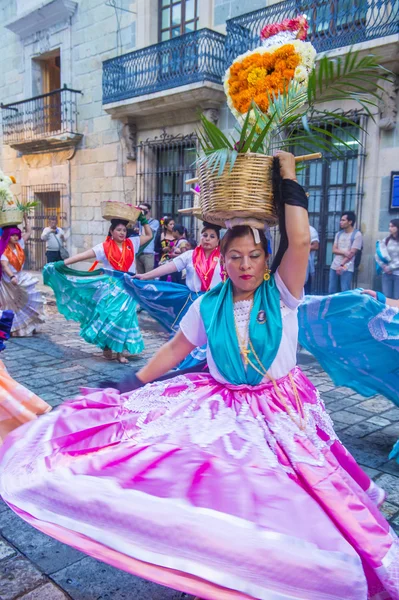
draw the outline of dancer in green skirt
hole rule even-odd
[[[123,288],[123,273],[136,274],[136,263],[135,259],[140,247],[148,243],[152,238],[152,232],[145,217],[141,214],[138,221],[143,225],[144,235],[127,238],[127,221],[113,218],[106,241],[85,252],[76,255],[67,259],[63,262],[51,263],[45,266],[43,272],[44,282],[54,290],[58,309],[67,319],[78,321],[81,325],[80,334],[85,341],[96,345],[103,349],[103,354],[106,359],[111,360],[115,351],[118,362],[124,363],[129,362],[122,354],[124,350],[131,354],[138,354],[143,350],[144,346],[138,323],[136,311],[137,303]],[[102,262],[104,268],[89,272],[73,270],[67,266],[91,259]]]

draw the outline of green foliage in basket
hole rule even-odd
[[[28,212],[35,207],[39,205],[39,201],[21,202],[18,200],[16,200],[16,207],[20,210],[25,213]]]
[[[14,203],[13,196],[9,189],[5,186],[0,185],[0,210],[6,210],[11,207]]]
[[[322,102],[337,101],[341,104],[346,101],[354,101],[362,113],[374,119],[373,111],[378,105],[382,88],[375,82],[382,77],[391,78],[391,73],[382,67],[374,55],[361,56],[357,51],[350,50],[345,57],[331,58],[327,56],[322,57],[310,73],[307,84],[292,81],[284,92],[269,97],[269,110],[265,114],[253,103],[242,125],[237,124],[234,133],[227,136],[213,123],[201,115],[201,127],[198,133],[202,154],[198,160],[198,164],[206,164],[211,169],[221,175],[226,165],[233,169],[238,153],[255,152],[270,156],[276,148],[292,151],[293,147],[300,147],[302,151],[311,153],[317,151],[339,157],[347,150],[352,148],[351,139],[360,145],[360,140],[350,130],[365,131],[355,117],[345,116],[342,112],[315,108]],[[320,126],[321,119],[333,125],[333,128]]]

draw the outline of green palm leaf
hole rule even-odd
[[[215,149],[228,148],[232,148],[231,144],[226,136],[215,124],[210,121],[203,115],[201,115],[201,124],[203,128],[204,133],[206,137]]]
[[[371,55],[361,57],[358,51],[350,50],[344,58],[339,56],[334,58],[323,56],[318,62],[317,69],[313,69],[309,77],[307,99],[309,105],[313,105],[318,102],[332,100],[338,101],[353,100],[360,104],[369,116],[374,117],[369,106],[375,106],[378,102],[381,88],[376,82],[381,76],[389,77],[390,73],[379,64],[375,56]]]

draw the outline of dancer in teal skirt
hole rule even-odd
[[[134,275],[136,271],[136,263],[135,259],[140,247],[146,244],[152,237],[152,231],[144,216],[140,214],[139,221],[143,225],[144,235],[127,238],[127,221],[116,219],[112,220],[108,236],[106,241],[85,252],[69,258],[63,262],[51,263],[45,266],[43,272],[44,282],[54,290],[58,309],[66,318],[79,322],[81,326],[80,335],[84,340],[101,348],[106,359],[111,360],[115,351],[118,362],[125,363],[129,362],[122,354],[124,350],[131,354],[138,354],[144,349],[144,345],[138,323],[136,310],[137,304],[131,294],[127,293],[123,284],[123,273],[129,273]],[[91,259],[101,261],[105,268],[89,272],[70,269],[69,265]]]

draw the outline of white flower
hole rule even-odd
[[[1,170],[0,173],[0,210],[10,210],[15,208],[15,204],[13,195],[11,191],[10,187],[13,183],[10,177],[6,176]]]
[[[308,71],[303,65],[299,65],[295,70],[294,76],[294,80],[298,82],[299,83],[306,83],[308,79],[309,75]]]

